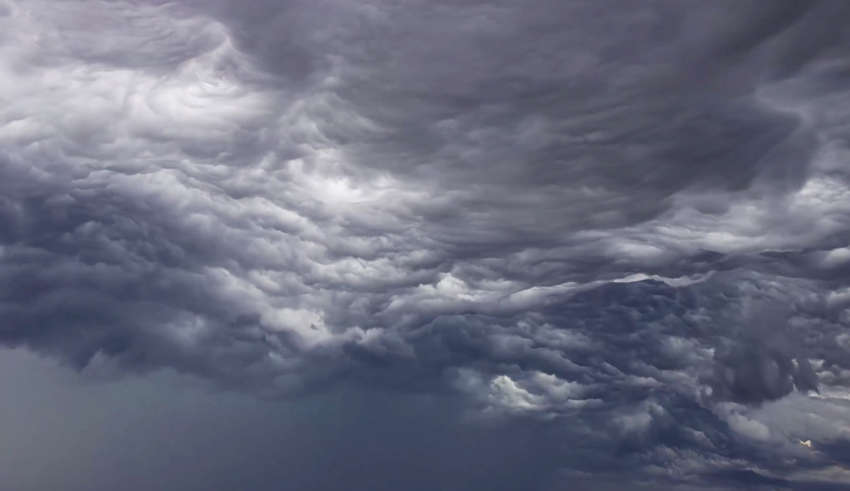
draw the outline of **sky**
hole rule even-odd
[[[16,490],[501,490],[838,490],[850,487],[850,152],[850,3],[842,1],[754,0],[361,0],[0,0],[0,392],[0,486]]]

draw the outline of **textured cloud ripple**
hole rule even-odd
[[[850,479],[850,42],[850,5],[844,2],[668,1],[308,1],[4,0],[0,5],[0,341],[59,359],[87,374],[145,374],[170,369],[260,397],[293,400],[340,389],[374,398],[442,397],[458,411],[433,417],[467,432],[481,424],[504,429],[489,444],[511,446],[521,437],[539,443],[540,459],[514,457],[515,484],[526,489],[723,489],[747,486],[769,489],[841,489]],[[346,489],[345,482],[323,482],[321,489]],[[471,489],[448,479],[440,489]]]

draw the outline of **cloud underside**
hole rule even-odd
[[[341,386],[400,393],[459,394],[473,419],[548,426],[576,444],[547,483],[629,481],[635,485],[724,486],[740,482],[762,487],[837,486],[848,479],[850,420],[850,194],[848,169],[850,117],[848,6],[841,2],[647,2],[627,7],[616,2],[326,1],[100,2],[6,1],[0,4],[0,328],[1,342],[53,355],[85,371],[145,372],[166,366],[267,397],[293,397]]]

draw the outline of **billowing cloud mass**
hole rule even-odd
[[[842,1],[528,1],[419,0],[317,1],[2,0],[0,18],[0,341],[54,357],[88,374],[143,374],[167,368],[261,397],[292,400],[342,388],[376,397],[444,397],[460,408],[454,417],[439,415],[446,426],[520,428],[488,441],[494,447],[545,438],[545,455],[506,458],[525,489],[724,489],[747,486],[769,489],[841,489],[850,479],[850,35],[850,4]],[[469,489],[449,480],[433,489]],[[345,489],[345,482],[327,483],[323,489]]]

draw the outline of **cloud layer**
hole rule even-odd
[[[850,429],[850,200],[847,162],[850,122],[848,6],[841,2],[618,2],[334,1],[181,2],[5,0],[0,14],[0,341],[55,356],[89,373],[122,373],[171,368],[266,397],[296,397],[337,387],[462,398],[469,424],[542,425],[576,446],[553,451],[557,470],[527,485],[539,487],[640,485],[720,488],[748,483],[767,487],[838,486],[847,479]]]

